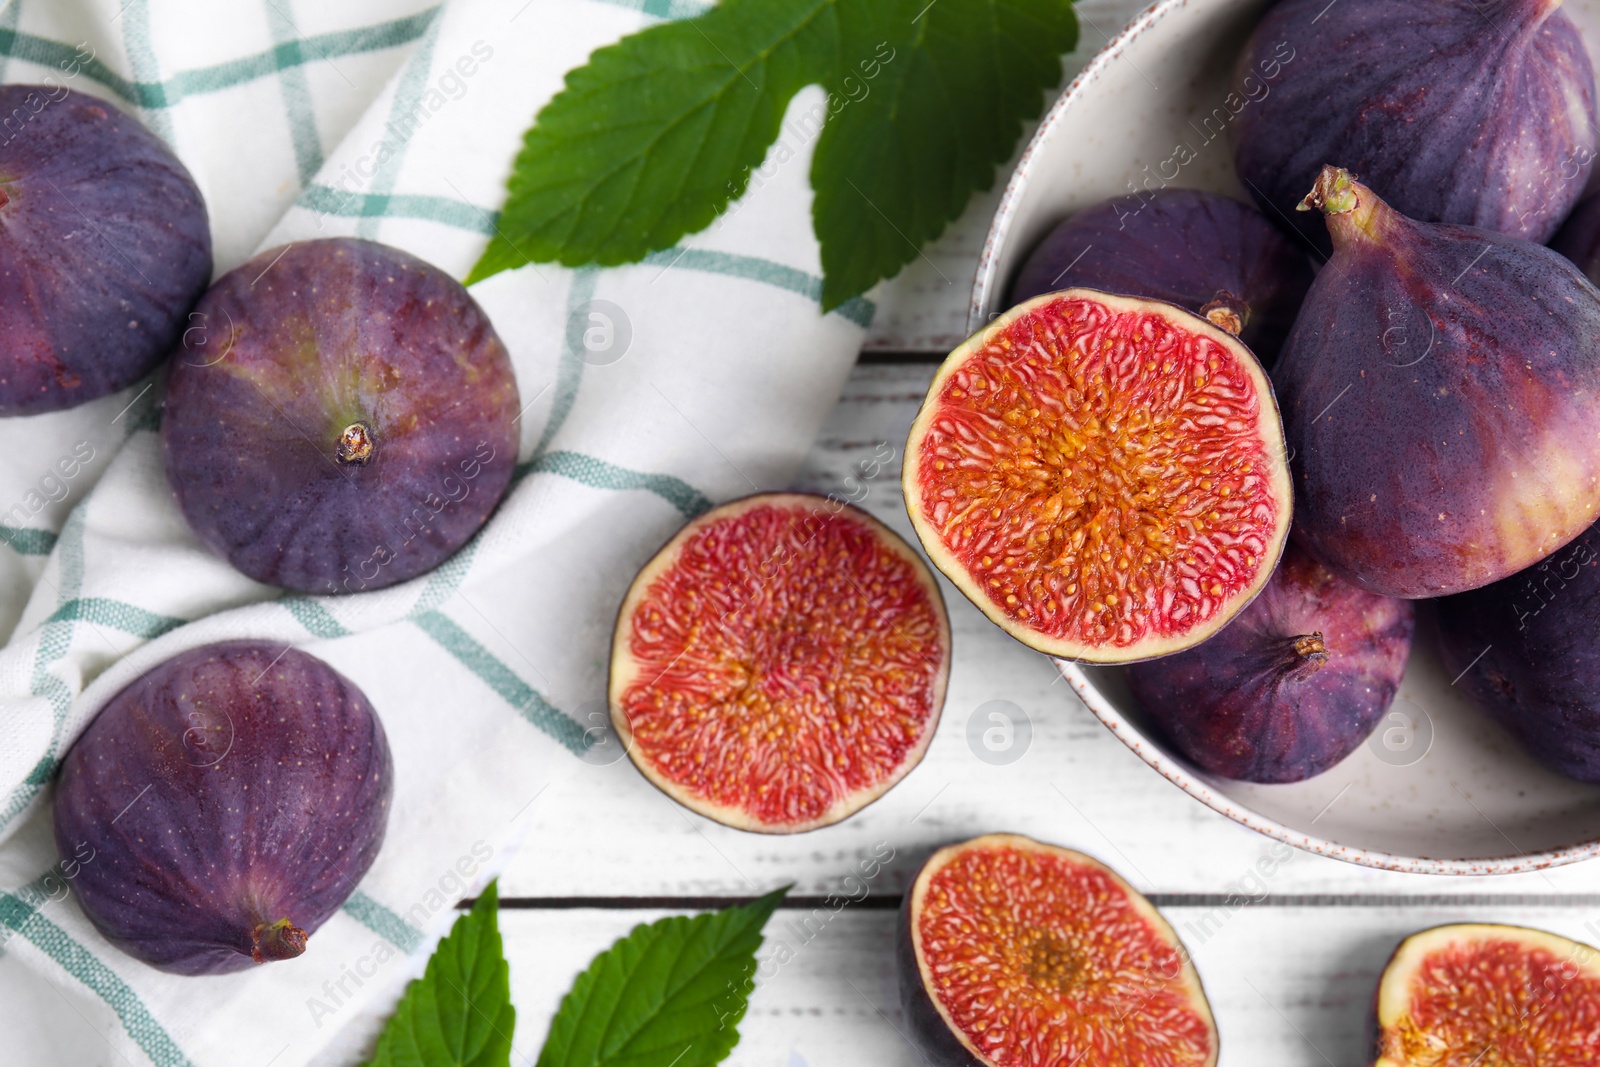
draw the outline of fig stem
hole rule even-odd
[[[1294,638],[1294,648],[1297,654],[1304,656],[1320,655],[1326,657],[1326,650],[1323,635],[1320,631]]]
[[[1384,243],[1384,235],[1394,226],[1404,224],[1402,219],[1349,171],[1341,167],[1325,166],[1320,173],[1312,190],[1297,206],[1297,210],[1320,210],[1324,215],[1328,233],[1336,249],[1356,240]]]
[[[1297,207],[1298,211],[1320,210],[1327,216],[1343,215],[1354,210],[1360,205],[1355,176],[1343,168],[1325,165],[1319,174],[1312,189]]]
[[[274,923],[256,925],[252,935],[253,944],[251,955],[255,962],[260,963],[297,957],[305,951],[308,935],[302,930],[292,924],[288,918],[283,918]]]
[[[1242,299],[1225,290],[1220,290],[1215,294],[1214,298],[1200,309],[1200,315],[1234,336],[1238,336],[1249,320],[1250,308]]]
[[[366,465],[374,455],[376,444],[370,428],[363,422],[358,421],[347,426],[340,435],[337,446],[337,459],[342,465]]]
[[[1306,678],[1313,674],[1327,662],[1329,656],[1322,633],[1318,631],[1310,634],[1298,636],[1290,639],[1289,643],[1295,658],[1288,670],[1289,676],[1297,680]]]

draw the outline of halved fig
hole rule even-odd
[[[920,762],[937,724],[945,694],[950,658],[950,630],[942,597],[929,569],[907,543],[870,515],[839,501],[815,495],[775,493],[741,499],[707,512],[680,530],[636,577],[623,602],[614,634],[610,674],[612,724],[634,763],[651,782],[689,809],[735,828],[766,833],[793,833],[831,825],[878,798]]]
[[[1290,521],[1291,488],[1278,409],[1266,373],[1239,339],[1201,317],[1164,302],[1072,289],[1032,299],[1010,310],[961,345],[937,372],[908,439],[902,481],[910,518],[930,558],[990,619],[1032,648],[1060,657],[1096,662],[1132,662],[1188,649],[1223,628],[1266,584],[1282,552]]]
[[[939,850],[925,863],[902,900],[897,945],[901,998],[914,1042],[934,1067],[1060,1067],[1074,1063],[1099,1067],[1210,1067],[1218,1061],[1218,1034],[1209,1005],[1186,949],[1153,905],[1108,867],[1083,854],[1014,835],[991,834]]]
[[[1542,931],[1507,925],[1455,924],[1425,930],[1403,940],[1385,968],[1377,990],[1375,1067],[1590,1067],[1600,1061],[1600,953],[1593,947]]]

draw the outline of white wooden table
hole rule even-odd
[[[740,900],[787,882],[795,887],[766,932],[785,941],[796,957],[759,985],[730,1063],[744,1067],[907,1067],[924,1062],[902,1036],[892,952],[895,910],[907,881],[930,851],[941,844],[1000,829],[1085,850],[1116,867],[1163,909],[1193,953],[1220,1023],[1225,1067],[1350,1067],[1362,1061],[1362,1033],[1377,973],[1400,936],[1442,922],[1483,920],[1534,925],[1592,942],[1600,940],[1600,873],[1592,864],[1503,878],[1443,878],[1376,871],[1296,851],[1267,879],[1252,874],[1258,861],[1285,849],[1204,808],[1151,771],[1093,718],[1045,659],[1007,637],[946,583],[956,658],[943,719],[924,763],[884,798],[841,825],[792,838],[742,834],[688,813],[647,783],[626,760],[601,768],[577,762],[528,810],[528,843],[502,875],[503,916],[519,1018],[515,1048],[531,1065],[561,994],[593,955],[640,921]],[[912,536],[898,487],[898,452],[934,367],[933,362],[873,362],[859,364],[796,484],[804,489],[837,491],[869,461],[895,450],[859,503],[908,538]],[[999,767],[977,759],[965,736],[972,711],[991,700],[1009,700],[1027,715],[1033,734],[1020,759]],[[850,905],[808,939],[801,922],[866,858],[886,845],[895,855],[861,902]]]
[[[1090,852],[1117,868],[1162,908],[1193,952],[1221,1027],[1224,1067],[1349,1067],[1364,1062],[1363,1034],[1375,979],[1393,945],[1407,932],[1443,922],[1477,920],[1530,924],[1592,942],[1600,941],[1600,869],[1591,864],[1504,878],[1443,878],[1379,872],[1295,851],[1267,880],[1253,874],[1258,860],[1283,848],[1207,810],[1156,775],[1096,722],[1046,660],[1003,635],[946,582],[956,657],[943,720],[924,763],[885,798],[841,825],[790,839],[738,833],[688,813],[649,785],[626,760],[604,767],[577,762],[527,809],[528,843],[501,875],[502,913],[517,1011],[516,1062],[533,1064],[561,995],[590,958],[635,925],[667,914],[725,905],[792,882],[791,898],[769,925],[764,956],[781,937],[795,957],[758,986],[730,1063],[742,1067],[906,1067],[924,1062],[903,1037],[892,955],[895,910],[908,878],[933,847],[988,831],[1015,831]],[[879,310],[862,358],[796,484],[823,493],[865,483],[863,506],[911,539],[898,485],[900,448],[937,359],[964,336],[968,295],[978,254],[1002,181],[878,295]],[[1018,760],[1002,767],[978,760],[965,740],[973,710],[993,700],[1010,701],[1028,717],[1032,738]],[[887,845],[895,855],[864,897],[807,937],[801,922],[867,857]],[[1068,64],[1069,76],[1143,5],[1127,0],[1083,0],[1082,46]],[[862,479],[862,465],[888,456],[875,478]]]

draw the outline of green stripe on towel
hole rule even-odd
[[[141,638],[152,639],[180,626],[188,620],[162,615],[128,603],[108,598],[88,597],[69,600],[56,610],[45,622],[82,621],[95,625],[103,625]]]
[[[693,518],[712,508],[713,502],[692,486],[675,476],[630,470],[582,453],[571,451],[558,451],[539,456],[518,468],[519,477],[531,473],[546,473],[565,477],[593,488],[612,490],[644,490],[654,493],[675,507],[687,518]]]
[[[0,924],[29,941],[84,986],[99,996],[115,1013],[130,1036],[157,1067],[194,1067],[189,1060],[128,984],[85,947],[40,913],[39,909],[11,893],[0,893]]]
[[[51,531],[31,528],[21,528],[0,524],[0,540],[20,555],[37,556],[46,556],[52,550],[57,540],[57,534]]]
[[[216,92],[276,74],[287,67],[387,49],[411,42],[421,36],[432,23],[439,8],[435,7],[408,17],[349,30],[317,34],[296,42],[210,66],[176,73],[165,80],[128,80],[97,59],[84,60],[73,46],[0,26],[0,54],[64,71],[77,61],[81,74],[109,89],[112,93],[131,104],[149,110],[169,108],[186,97]]]
[[[437,611],[428,611],[411,620],[442,647],[521,713],[528,721],[580,756],[587,750],[585,729],[550,703],[450,618]]]
[[[422,934],[394,912],[359,890],[355,890],[341,909],[371,930],[409,955],[422,945]]]

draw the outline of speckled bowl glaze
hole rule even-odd
[[[1201,803],[1256,831],[1306,850],[1363,865],[1415,873],[1498,874],[1541,869],[1600,856],[1600,788],[1565,779],[1537,765],[1502,730],[1472,708],[1440,664],[1430,608],[1423,607],[1411,660],[1394,705],[1367,743],[1324,775],[1291,785],[1256,785],[1208,776],[1160,740],[1125,684],[1121,670],[1059,662],[1060,670],[1090,711],[1150,766]],[[974,331],[1005,308],[1005,292],[1028,253],[1061,219],[1104,199],[1162,185],[1202,187],[1247,199],[1234,176],[1227,124],[1271,79],[1266,71],[1248,93],[1234,82],[1233,63],[1266,2],[1262,0],[1162,0],[1141,14],[1087,66],[1050,110],[1024,153],[1004,193],[979,263],[968,324]],[[1563,8],[1580,27],[1594,54],[1600,40],[1600,0],[1566,0]]]

